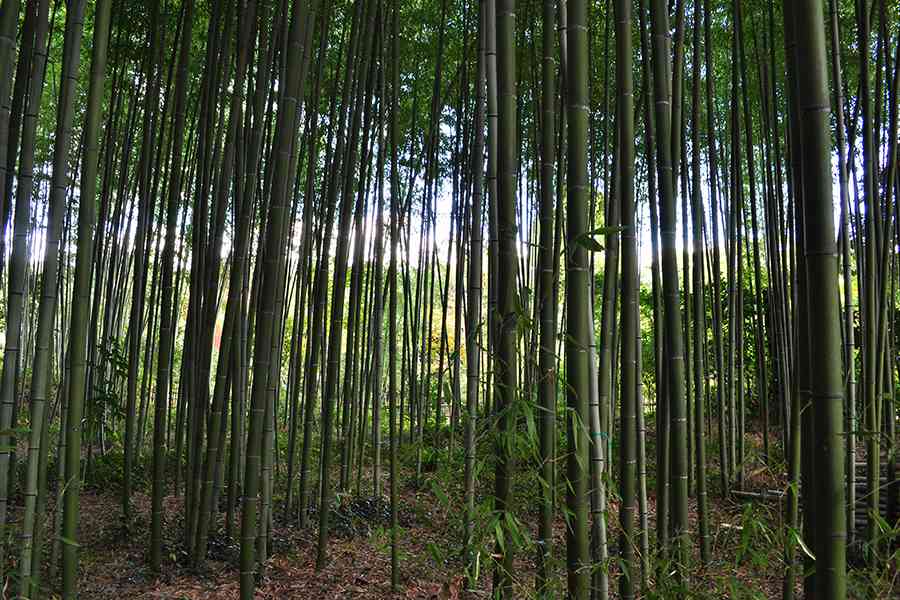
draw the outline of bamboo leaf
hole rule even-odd
[[[586,232],[573,240],[575,243],[591,252],[600,252],[604,250],[604,247],[592,236],[591,232]]]

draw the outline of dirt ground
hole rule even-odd
[[[461,489],[440,490],[441,475],[428,472],[418,487],[411,484],[413,473],[404,470],[400,490],[400,590],[392,594],[390,583],[389,512],[386,500],[351,494],[338,495],[326,568],[315,570],[317,527],[299,528],[295,520],[285,521],[277,508],[272,537],[272,550],[255,597],[266,599],[432,599],[441,600],[490,598],[490,556],[484,556],[475,590],[465,590],[462,562],[459,557],[461,512],[458,503],[448,504],[446,498],[461,498]],[[144,491],[133,494],[134,518],[128,530],[123,526],[120,496],[113,490],[87,489],[82,496],[80,597],[102,599],[226,600],[239,598],[237,541],[216,533],[210,536],[209,558],[201,570],[191,569],[180,538],[183,531],[183,499],[170,496],[165,501],[164,562],[160,575],[149,571],[147,556],[151,500]],[[694,555],[685,585],[691,598],[780,599],[783,571],[780,498],[740,498],[720,495],[714,464],[708,484],[711,562],[701,569],[697,553],[697,498],[690,500],[691,539]],[[517,599],[532,597],[535,569],[533,548],[518,553],[513,576]],[[783,488],[782,474],[767,468],[748,469],[745,490],[762,494]],[[608,506],[611,594],[615,599],[619,540],[617,499],[612,497]],[[565,586],[565,522],[561,515],[555,524],[554,549],[559,585]],[[673,572],[664,568],[650,574],[652,595],[640,597],[665,597]],[[653,489],[648,489],[647,512],[650,536],[655,536],[656,505]],[[537,521],[536,506],[520,506],[517,513],[527,529]],[[524,501],[537,494],[523,489],[529,481],[517,482],[516,496]]]

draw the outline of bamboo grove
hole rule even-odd
[[[896,457],[898,357],[900,5],[894,0],[95,0],[2,0],[0,17],[0,265],[3,343],[0,398],[0,561],[6,597],[78,597],[84,488],[111,469],[124,535],[144,536],[146,567],[164,573],[180,551],[194,570],[203,571],[212,539],[234,539],[241,599],[252,598],[276,552],[272,531],[286,523],[316,536],[316,568],[328,566],[336,511],[348,496],[369,498],[386,509],[392,588],[406,583],[402,505],[406,488],[432,494],[452,511],[454,544],[443,567],[464,573],[465,587],[499,598],[699,598],[705,571],[718,560],[715,502],[775,503],[778,518],[771,540],[782,599],[876,597],[854,585],[855,572],[896,570],[900,520]]]

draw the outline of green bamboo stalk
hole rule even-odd
[[[282,253],[285,240],[284,222],[287,218],[287,191],[291,154],[290,150],[294,135],[301,84],[305,77],[300,66],[303,62],[302,42],[305,38],[305,27],[312,26],[307,11],[314,12],[315,2],[305,5],[296,1],[285,16],[290,22],[287,42],[289,67],[286,72],[285,93],[280,102],[273,144],[272,187],[265,241],[263,275],[259,298],[258,315],[255,324],[253,378],[251,401],[251,415],[248,427],[243,506],[241,528],[240,585],[242,600],[250,600],[254,594],[256,568],[257,512],[259,501],[262,442],[267,399],[270,352],[274,328],[274,313]]]
[[[383,333],[384,299],[383,289],[384,271],[384,213],[385,207],[384,192],[386,141],[385,127],[387,74],[384,65],[385,51],[385,20],[386,11],[382,3],[379,3],[378,12],[379,39],[378,54],[379,61],[378,74],[379,91],[378,120],[377,136],[378,150],[376,173],[377,201],[376,210],[373,288],[374,304],[369,326],[373,339],[371,373],[372,415],[373,477],[373,496],[381,503],[382,484],[381,471],[381,409],[383,404],[382,387],[383,357]]]
[[[801,0],[796,7],[796,15],[804,15],[803,19],[797,19],[797,70],[800,114],[803,138],[803,205],[806,230],[805,245],[809,306],[809,352],[811,399],[814,415],[815,437],[813,441],[815,454],[816,504],[816,580],[815,597],[822,600],[843,599],[847,594],[846,559],[846,526],[844,474],[843,404],[844,392],[841,363],[840,309],[835,287],[838,277],[837,252],[832,199],[830,114],[823,7],[821,1]]]
[[[237,226],[223,327],[220,342],[211,411],[208,423],[207,446],[203,469],[204,476],[199,496],[200,507],[196,526],[195,547],[191,554],[195,565],[201,564],[205,558],[208,535],[213,508],[213,486],[217,462],[222,451],[218,441],[224,428],[223,416],[228,386],[229,375],[233,373],[232,354],[237,347],[241,284],[245,267],[246,248],[250,234],[250,199],[244,198],[238,211],[240,218]],[[239,33],[235,82],[229,104],[229,127],[223,162],[223,174],[234,173],[236,191],[240,191],[240,180],[239,166],[234,158],[238,123],[243,119],[242,99],[250,46],[251,25],[256,19],[256,0],[250,0],[243,8],[239,19],[241,24]],[[216,202],[226,202],[225,192],[229,186],[220,185],[220,195]],[[236,201],[241,195],[235,194]]]
[[[159,108],[160,85],[162,66],[162,43],[160,27],[160,5],[158,1],[148,3],[150,26],[148,33],[147,89],[144,102],[143,130],[139,164],[136,231],[134,239],[133,270],[128,337],[128,360],[125,413],[124,457],[122,495],[123,514],[126,524],[131,522],[131,481],[135,456],[136,400],[141,344],[143,337],[143,319],[147,269],[145,250],[153,219],[155,199],[152,195],[152,169]]]
[[[343,341],[344,305],[350,243],[350,228],[352,223],[353,201],[349,182],[356,179],[356,167],[359,146],[357,139],[361,125],[363,104],[367,104],[371,94],[371,77],[366,77],[371,56],[370,47],[377,40],[377,36],[366,37],[374,30],[375,12],[371,6],[360,7],[360,40],[366,45],[360,45],[356,59],[360,60],[359,83],[350,127],[343,173],[343,189],[341,194],[331,308],[328,337],[328,346],[325,379],[323,390],[321,480],[320,486],[319,529],[316,566],[317,570],[324,568],[326,562],[332,495],[330,480],[333,446],[332,440],[335,407],[337,403],[340,357]],[[337,182],[333,181],[330,190],[332,200],[337,201]],[[360,186],[364,186],[364,179],[359,177]]]
[[[589,309],[591,278],[586,238],[590,221],[588,209],[590,203],[587,164],[588,105],[588,64],[587,5],[581,0],[567,2],[566,110],[568,123],[566,281],[566,335],[565,350],[568,412],[566,421],[569,444],[567,464],[567,508],[571,512],[567,527],[567,560],[569,597],[578,600],[586,600],[590,594],[588,524],[588,402],[591,376],[589,351],[593,313]]]
[[[9,496],[15,463],[11,456],[14,438],[9,434],[14,425],[15,405],[18,386],[18,367],[21,351],[21,336],[24,311],[28,256],[27,238],[30,225],[34,170],[34,160],[37,119],[40,109],[47,58],[49,0],[44,0],[39,4],[35,34],[34,55],[31,67],[31,84],[28,103],[22,122],[22,134],[13,228],[12,254],[10,258],[4,356],[0,386],[0,539],[5,539],[5,531]]]
[[[669,98],[668,39],[667,10],[663,0],[652,0],[650,6],[652,37],[652,58],[656,121],[658,132],[657,150],[660,203],[662,265],[666,344],[667,377],[666,382],[671,430],[671,475],[672,527],[678,552],[675,558],[678,571],[682,577],[688,543],[687,469],[686,408],[684,385],[684,360],[676,246],[676,221],[671,148],[672,115],[665,99]]]
[[[875,216],[879,211],[874,173],[876,169],[875,145],[870,86],[870,36],[871,20],[869,2],[856,2],[856,9],[860,89],[858,102],[861,106],[863,188],[864,210],[864,256],[863,265],[864,279],[861,292],[863,296],[863,398],[866,409],[865,427],[868,432],[866,453],[867,457],[868,491],[866,541],[870,543],[874,542],[878,528],[876,516],[879,509],[880,496],[878,486],[880,467],[879,439],[876,433],[879,429],[877,388],[876,379],[880,360],[877,356],[877,337],[879,317],[877,309],[876,250],[878,243],[875,224]]]
[[[391,50],[390,143],[391,225],[389,281],[388,384],[389,403],[390,479],[391,565],[391,588],[395,593],[399,588],[398,507],[398,448],[402,431],[398,431],[397,408],[397,330],[398,310],[397,304],[398,248],[401,230],[400,214],[399,143],[399,97],[400,93],[399,62],[399,22],[400,2],[394,1],[391,7]]]
[[[704,252],[703,235],[704,211],[701,190],[700,101],[700,33],[702,26],[702,10],[700,2],[694,2],[692,57],[692,70],[691,165],[691,198],[693,251],[692,262],[693,272],[692,276],[693,290],[692,306],[693,310],[693,378],[694,427],[696,466],[696,494],[699,528],[699,541],[701,564],[706,565],[710,560],[710,550],[706,482],[707,478],[704,435],[705,369],[704,342],[706,335],[706,311],[704,301]]]
[[[165,482],[166,446],[165,437],[171,375],[173,347],[177,321],[172,309],[176,233],[179,199],[181,191],[186,103],[188,64],[194,9],[194,0],[188,0],[184,7],[175,84],[175,97],[172,132],[172,176],[169,182],[166,209],[166,230],[162,255],[161,282],[161,313],[159,329],[159,349],[157,361],[157,382],[154,412],[153,455],[152,468],[150,565],[155,572],[160,570],[162,558],[163,501]]]
[[[8,174],[8,165],[10,145],[9,141],[11,128],[16,138],[18,133],[16,128],[11,126],[12,106],[12,97],[14,73],[18,71],[16,63],[17,34],[20,9],[20,0],[4,0],[0,13],[0,223],[2,230],[6,230],[9,208],[7,204],[10,181]],[[20,53],[23,61],[29,54],[27,39],[34,34],[29,17],[34,13],[28,6],[25,25],[22,30],[23,47]],[[5,256],[5,245],[0,241],[1,256]],[[6,261],[0,261],[0,274],[3,269],[2,263]],[[16,87],[23,87],[20,81]]]
[[[795,595],[795,585],[799,570],[797,559],[797,538],[801,535],[799,514],[802,459],[802,439],[801,412],[806,406],[808,395],[808,345],[809,341],[807,312],[798,307],[807,305],[806,279],[803,265],[804,253],[797,253],[795,257],[796,313],[798,372],[791,382],[790,429],[788,457],[788,473],[789,481],[785,506],[785,517],[787,533],[785,537],[785,561],[787,565],[782,592],[783,600],[792,600]],[[796,25],[795,2],[785,2],[783,10],[786,65],[786,94],[788,111],[790,172],[790,197],[798,207],[802,206],[803,196],[803,174],[800,162],[802,153],[798,95],[798,86],[796,44]],[[804,231],[802,218],[803,210],[794,210],[794,244],[800,248]]]
[[[69,352],[71,369],[68,393],[65,471],[65,479],[59,484],[64,486],[64,506],[62,531],[63,549],[63,598],[76,598],[77,559],[77,533],[79,514],[81,451],[81,425],[85,392],[86,351],[87,331],[89,322],[91,263],[93,257],[96,183],[99,154],[98,131],[103,98],[110,20],[111,1],[102,0],[96,4],[90,83],[86,116],[84,152],[79,210],[78,238]],[[74,81],[71,89],[74,94]]]
[[[843,104],[843,89],[839,40],[840,36],[836,0],[829,0],[831,65],[831,75],[833,82],[833,109],[835,113],[835,137],[838,159],[841,220],[840,235],[844,319],[843,323],[844,347],[843,355],[846,378],[846,479],[846,515],[848,544],[853,544],[856,504],[855,476],[856,418],[856,377],[854,308],[851,273],[852,267],[851,259],[850,232],[851,223],[847,161],[845,137],[846,133]]]
[[[514,539],[512,535],[512,475],[514,470],[513,453],[518,395],[517,343],[519,302],[517,280],[518,269],[516,203],[518,160],[517,134],[516,29],[515,0],[496,0],[497,75],[498,122],[497,127],[497,229],[498,233],[497,268],[497,335],[493,358],[495,385],[495,407],[498,419],[494,510],[500,525],[496,541],[499,558],[495,573],[494,590],[500,599],[512,599],[513,553]]]
[[[619,580],[620,596],[625,600],[634,599],[641,569],[636,556],[641,554],[638,548],[634,524],[638,501],[636,485],[637,439],[637,412],[644,409],[639,405],[637,355],[638,348],[639,280],[636,213],[634,194],[634,167],[635,145],[632,54],[631,3],[627,0],[617,0],[614,4],[616,49],[617,125],[617,159],[618,176],[615,188],[618,202],[621,206],[622,242],[622,326],[620,440],[620,470],[619,485],[621,496],[619,515],[621,528],[620,551],[622,574]]]
[[[543,0],[541,117],[541,170],[539,216],[540,222],[540,238],[538,254],[539,275],[537,281],[539,293],[538,308],[540,319],[537,391],[540,408],[540,423],[539,443],[541,492],[539,501],[540,515],[538,538],[538,571],[536,585],[539,596],[548,597],[552,592],[552,573],[551,568],[554,502],[553,497],[557,384],[555,341],[557,329],[557,304],[553,255],[554,229],[556,142],[556,49],[555,18],[556,6],[552,0]],[[479,230],[476,248],[476,225],[480,230],[481,188],[475,187],[478,204],[473,203],[472,248],[472,264],[470,268],[470,287],[475,283],[479,288],[470,295],[469,311],[480,310],[480,273],[473,273],[476,253],[480,272],[481,239]],[[483,109],[479,103],[475,119],[481,133]],[[477,102],[482,100],[481,78],[483,74],[479,71]],[[476,138],[476,154],[482,150],[481,139]],[[475,182],[481,186],[480,162]],[[474,341],[468,353],[479,351]]]
[[[718,163],[715,128],[716,118],[714,100],[714,77],[707,77],[705,86],[707,145],[707,166],[708,170],[712,239],[712,324],[715,331],[723,331],[721,292],[721,254],[719,240]],[[727,492],[729,478],[725,424],[725,383],[723,379],[725,371],[725,364],[721,336],[714,336],[714,349],[717,378],[716,389],[718,416],[717,422],[718,426],[720,475],[720,492],[723,497]],[[710,0],[703,0],[704,22],[704,65],[707,73],[712,73],[712,45]]]
[[[48,452],[45,429],[48,425],[46,412],[50,370],[50,345],[57,301],[60,235],[64,217],[68,180],[68,163],[75,108],[74,103],[84,21],[85,0],[79,0],[66,14],[65,37],[53,153],[53,162],[48,213],[48,225],[35,347],[36,352],[32,369],[31,394],[31,427],[29,438],[25,492],[25,506],[19,566],[19,595],[24,598],[31,598],[37,591],[37,582],[32,579],[32,549],[35,536],[36,508],[38,501],[39,468],[41,456]],[[96,156],[93,156],[93,171],[96,179]],[[94,120],[92,134],[96,138],[97,124]]]

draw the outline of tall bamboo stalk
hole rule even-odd
[[[805,246],[808,292],[811,403],[814,413],[814,439],[816,490],[816,598],[838,600],[846,597],[846,525],[844,475],[843,407],[844,389],[841,366],[841,346],[839,301],[833,287],[838,279],[837,251],[832,200],[830,115],[823,7],[820,2],[804,0],[798,3],[796,15],[805,15],[804,19],[797,19],[797,68],[800,114],[803,138],[803,205],[806,229]]]
[[[626,600],[633,599],[640,569],[636,557],[639,553],[634,528],[635,513],[637,508],[636,480],[637,412],[643,410],[639,403],[637,362],[639,313],[637,228],[634,195],[634,112],[632,56],[631,3],[626,0],[616,0],[615,5],[617,116],[617,155],[616,162],[619,172],[615,189],[621,209],[622,237],[622,318],[620,464],[620,477],[619,482],[622,500],[619,511],[621,530],[620,548],[623,570],[619,581],[621,597]]]

